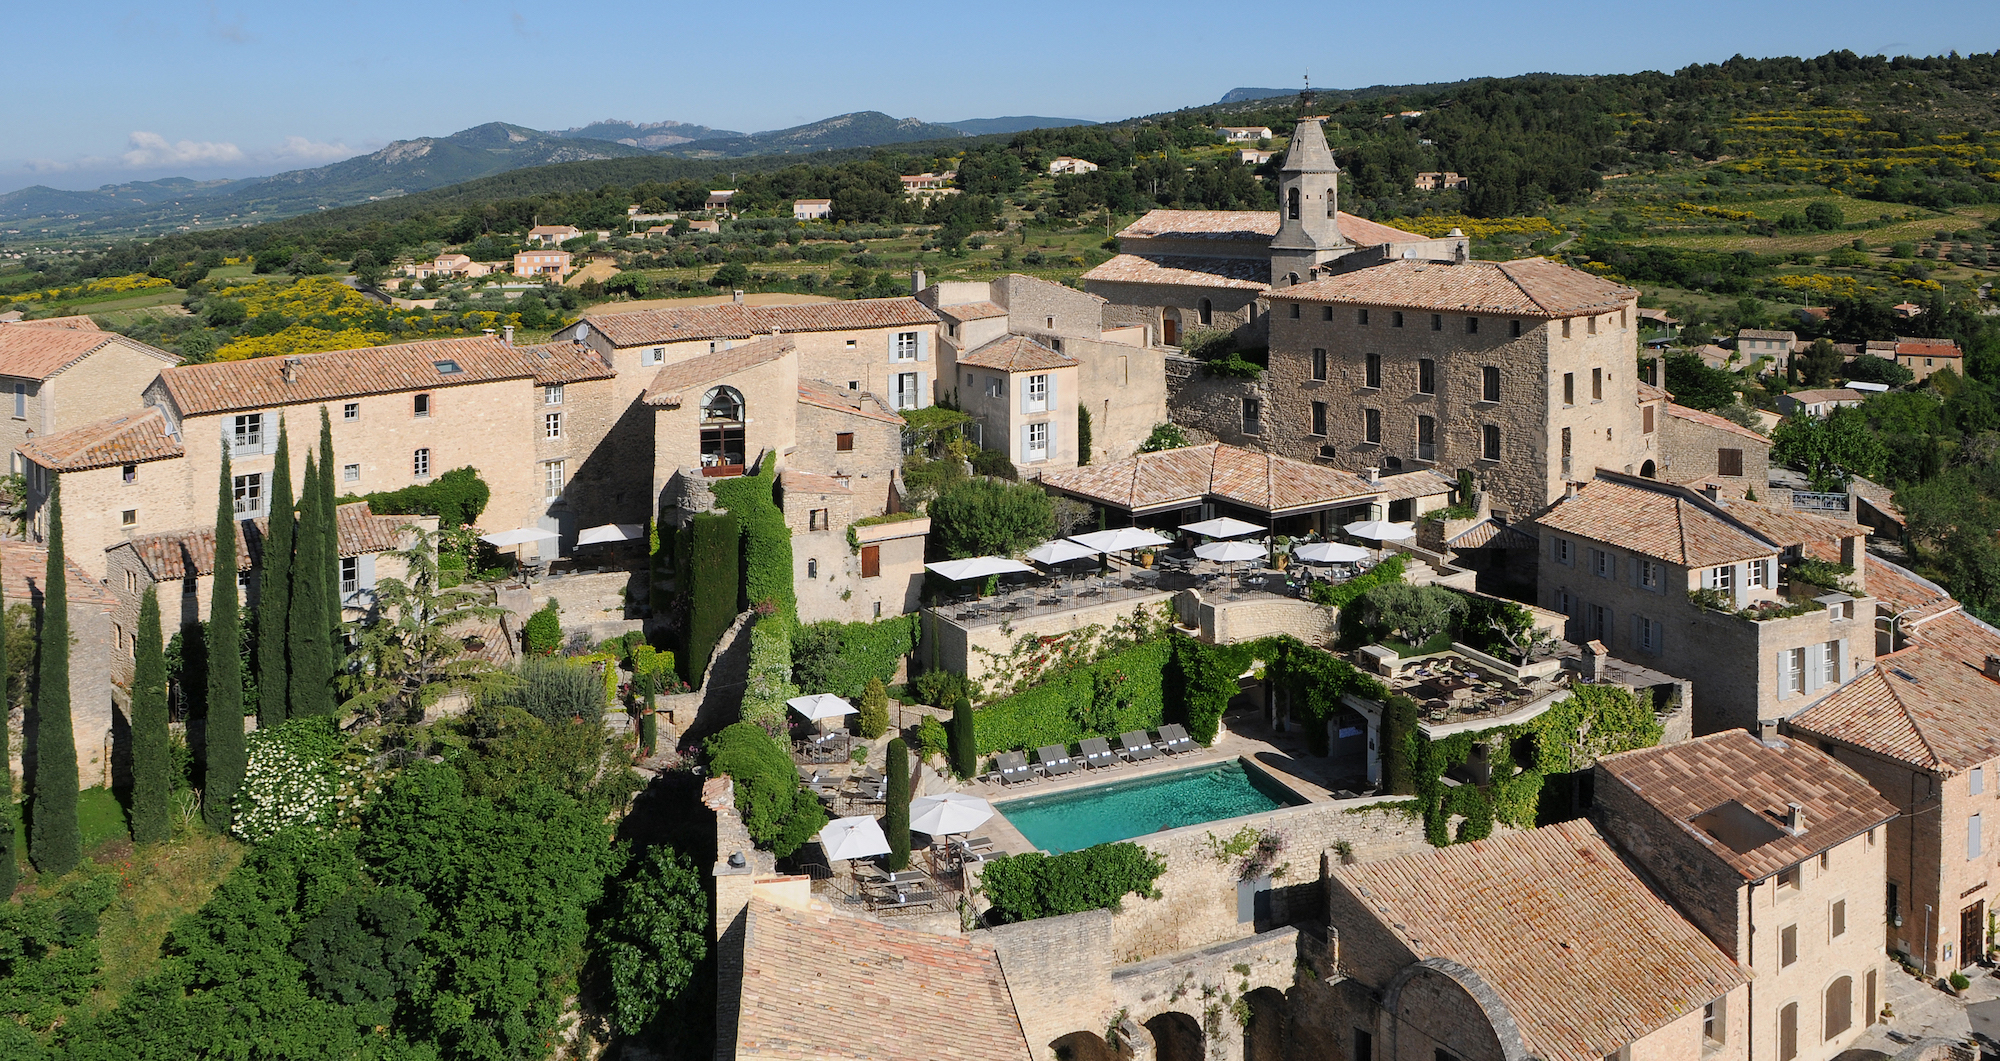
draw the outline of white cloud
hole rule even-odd
[[[287,136],[283,142],[265,156],[275,161],[290,162],[324,163],[348,158],[358,153],[341,143],[314,142],[305,136]]]
[[[129,168],[217,165],[244,161],[245,153],[233,143],[183,140],[172,142],[156,133],[135,130],[128,138],[131,149],[122,156],[124,164]]]

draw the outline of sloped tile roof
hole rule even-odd
[[[1580,820],[1373,863],[1333,867],[1332,876],[1374,914],[1382,929],[1400,938],[1418,959],[1445,958],[1474,970],[1508,1005],[1528,1054],[1546,1061],[1599,1061],[1625,1045],[1703,1006],[1747,980],[1748,975],[1638,877],[1588,821]]]
[[[615,378],[616,372],[595,350],[580,342],[563,341],[516,348],[525,366],[533,373],[537,385],[549,385]]]
[[[1655,401],[1672,399],[1671,393],[1657,386],[1641,380],[1636,383],[1637,401],[1642,404]]]
[[[59,327],[43,327],[16,324],[0,327],[0,375],[27,379],[46,380],[100,349],[113,344],[121,344],[158,357],[164,367],[173,365],[179,360],[173,355],[115,333]]]
[[[1643,487],[1612,479],[1600,478],[1580,486],[1574,496],[1562,499],[1535,520],[1538,525],[1687,567],[1720,565],[1775,554],[1780,548],[1717,514],[1691,491],[1669,484]]]
[[[744,338],[776,332],[809,332],[870,329],[937,323],[939,316],[914,298],[900,297],[788,305],[752,306],[740,303],[587,315],[585,322],[619,347],[669,343],[708,338]]]
[[[1599,767],[1669,819],[1674,821],[1747,880],[1759,881],[1894,818],[1898,811],[1858,774],[1806,742],[1779,737],[1769,744],[1738,728],[1679,743],[1606,756],[1598,761]],[[1695,823],[1695,819],[1732,801],[1781,831],[1778,836],[1742,851]],[[1798,836],[1784,830],[1789,802],[1802,806],[1804,829]]]
[[[100,331],[94,319],[85,315],[72,315],[11,322],[20,325],[36,327],[48,327],[87,331]]]
[[[798,399],[801,404],[849,414],[902,428],[907,423],[873,395],[865,392],[852,392],[823,381],[801,380],[798,385]]]
[[[1009,311],[1003,307],[990,301],[936,306],[936,312],[941,316],[961,322],[1007,316]]]
[[[1762,434],[1715,414],[1670,403],[1666,408],[1667,414],[1671,417],[1695,424],[1740,435],[1747,440],[1767,446],[1771,445],[1771,440]],[[1660,392],[1660,396],[1665,396],[1665,392]],[[1642,388],[1649,386],[1641,383]]]
[[[1469,261],[1453,263],[1400,259],[1273,291],[1273,299],[1415,308],[1440,311],[1550,318],[1616,311],[1637,296],[1637,291],[1545,258],[1502,262]]]
[[[1081,362],[1057,352],[1028,336],[1009,334],[991,341],[958,357],[958,365],[1012,372],[1053,369],[1077,366]]]
[[[735,1056],[739,1058],[845,1058],[872,1061],[1026,1061],[1031,1055],[995,950],[959,937],[918,932],[824,911],[787,909],[762,899],[752,899],[746,913]]]
[[[1455,490],[1457,485],[1454,479],[1432,469],[1427,468],[1391,475],[1381,476],[1376,482],[1369,484],[1371,489],[1381,491],[1383,502],[1433,496]]]
[[[1044,486],[1136,513],[1188,507],[1211,497],[1269,513],[1321,508],[1380,495],[1380,487],[1348,472],[1212,442],[1205,445],[1140,454],[1121,460],[1046,473],[1040,478]]]
[[[1844,388],[1823,388],[1792,392],[1784,396],[1803,404],[1807,404],[1831,401],[1851,401],[1858,402],[1864,400],[1866,396],[1860,392]]]
[[[179,439],[168,432],[166,418],[159,408],[149,408],[141,412],[130,413],[84,425],[62,432],[27,440],[19,447],[22,453],[42,466],[56,471],[79,471],[183,456],[184,451]]]
[[[38,603],[43,599],[49,554],[46,547],[36,543],[9,539],[0,541],[0,597],[6,608],[18,603]],[[65,565],[68,571],[67,592],[71,606],[86,605],[108,609],[116,603],[105,583],[86,574],[75,560],[66,558]]]
[[[1964,657],[1978,652],[2000,654],[2000,639],[1987,630],[1974,632],[1951,630],[1952,625],[1973,621],[1957,612],[1933,624],[1943,628],[1943,640],[1933,641],[1930,636],[1900,651],[1877,658],[1876,666],[1786,721],[1787,728],[1837,740],[1922,768],[1951,775],[2000,755],[2000,684],[1983,674],[1979,662]]]
[[[1262,291],[1269,287],[1270,268],[1268,259],[1211,258],[1194,256],[1120,254],[1083,274],[1082,279],[1087,281],[1225,288]]]
[[[1453,549],[1493,548],[1500,549],[1533,549],[1539,546],[1538,540],[1518,529],[1489,518],[1476,523],[1456,536],[1446,541],[1445,545]]]
[[[796,346],[789,337],[780,335],[767,337],[663,367],[644,391],[642,400],[650,406],[677,407],[682,404],[682,392],[686,389],[774,361],[792,352]]]
[[[215,573],[215,534],[213,526],[178,532],[137,537],[110,547],[107,551],[129,547],[136,552],[156,582],[183,580],[191,568],[198,577]],[[336,524],[341,557],[384,552],[402,547],[402,529],[414,517],[394,515],[374,515],[366,501],[338,505]],[[268,517],[235,523],[237,568],[246,571],[256,565],[269,524]],[[254,524],[254,534],[246,533],[246,524]]]
[[[1748,526],[1767,541],[1781,546],[1820,544],[1828,546],[1837,560],[1841,538],[1866,535],[1866,527],[1790,508],[1740,499],[1732,499],[1717,503],[1730,517]]]
[[[1957,358],[1962,356],[1962,352],[1955,342],[1940,340],[1928,340],[1924,341],[1903,341],[1896,344],[1895,353],[1899,356],[1918,356],[1940,358]]]
[[[1118,238],[1242,241],[1268,241],[1279,232],[1281,220],[1277,211],[1201,211],[1154,209],[1119,231]],[[1368,245],[1426,240],[1430,238],[1381,224],[1343,212],[1337,212],[1336,222],[1342,234],[1351,242]]]
[[[163,370],[160,377],[182,415],[200,415],[497,381],[532,378],[535,374],[518,349],[495,336],[475,336],[299,355],[292,383],[283,375],[289,358],[275,356],[236,361],[177,366]],[[461,371],[446,375],[437,367],[437,361],[454,361]]]
[[[1740,329],[1736,335],[1737,339],[1750,339],[1792,342],[1797,338],[1796,334],[1790,330],[1785,331],[1750,329]]]

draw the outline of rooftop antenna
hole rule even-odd
[[[1310,110],[1314,99],[1313,93],[1311,88],[1309,70],[1303,75],[1304,86],[1300,95],[1302,110]]]

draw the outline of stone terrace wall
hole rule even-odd
[[[922,641],[918,653],[925,666],[966,674],[976,685],[993,670],[997,658],[1006,656],[1018,639],[1028,634],[1046,636],[1066,633],[1094,625],[1108,630],[1122,619],[1129,618],[1138,607],[1156,608],[1173,597],[1170,593],[1163,592],[1093,605],[1084,602],[1074,609],[1023,617],[1003,623],[986,621],[983,625],[966,625],[940,615],[936,609],[922,612]]]
[[[1264,401],[1266,431],[1270,422],[1269,386],[1264,379],[1254,380],[1212,377],[1204,374],[1199,360],[1170,354],[1166,359],[1168,393],[1167,404],[1171,420],[1182,428],[1193,444],[1215,441],[1258,450],[1269,448],[1261,435],[1248,435],[1243,432],[1243,399],[1254,398]]]
[[[1202,640],[1217,644],[1228,644],[1286,633],[1308,643],[1322,645],[1331,642],[1338,630],[1338,610],[1298,599],[1256,595],[1244,600],[1205,599],[1197,590],[1183,590],[1176,599],[1176,611],[1184,625],[1199,629]]]

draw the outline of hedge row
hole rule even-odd
[[[707,743],[711,771],[718,776],[727,775],[734,780],[736,803],[752,840],[781,857],[790,855],[822,829],[828,820],[817,798],[802,786],[788,750],[762,728],[745,721],[728,726]]]
[[[741,552],[742,577],[740,606],[749,608],[770,600],[785,617],[795,616],[797,611],[793,580],[792,532],[774,498],[776,461],[767,457],[757,473],[715,483],[713,490],[717,503],[736,516],[742,537]]]
[[[1163,859],[1133,842],[1115,842],[1051,856],[1037,852],[999,856],[988,862],[981,873],[980,888],[990,901],[994,915],[1004,924],[1098,909],[1118,910],[1127,894],[1157,899],[1156,880],[1166,871]]]
[[[490,499],[490,489],[473,467],[468,466],[446,471],[427,484],[365,495],[372,512],[378,515],[401,514],[438,515],[442,527],[449,529],[461,526],[475,525]]]
[[[917,614],[871,622],[822,621],[803,626],[793,636],[792,654],[794,682],[807,693],[827,692],[849,699],[859,698],[871,679],[891,682],[901,660],[915,648],[918,629]]]
[[[681,567],[679,576],[691,599],[683,677],[691,687],[699,685],[714,648],[737,614],[739,535],[737,520],[733,513],[696,513],[685,533],[688,562]]]
[[[789,620],[780,615],[760,616],[751,630],[747,683],[741,706],[741,718],[773,732],[782,732],[787,720],[788,700],[800,695],[799,688],[791,683],[793,656]]]
[[[974,720],[977,750],[983,755],[994,751],[1057,745],[1070,746],[1083,737],[1115,734],[1135,729],[1157,729],[1165,713],[1164,676],[1173,652],[1173,640],[1161,639],[1119,651],[1091,665],[1047,678],[1041,685],[977,710]],[[1088,725],[1094,702],[1106,688],[1112,690],[1113,708],[1095,725]]]

